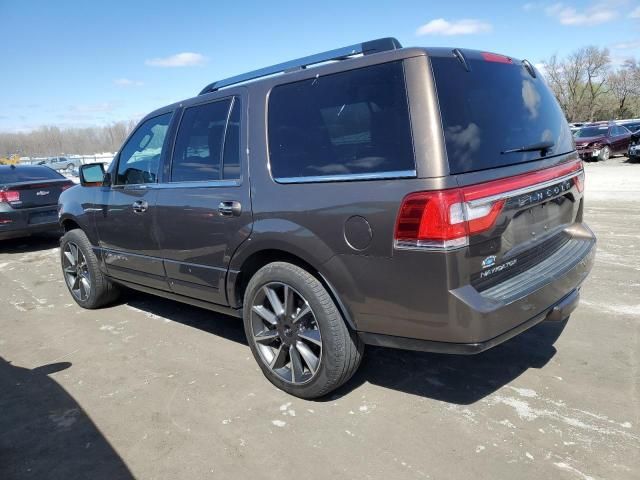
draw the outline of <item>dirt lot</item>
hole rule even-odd
[[[638,479],[640,473],[640,167],[616,157],[605,164],[587,164],[587,221],[600,238],[596,266],[583,291],[582,304],[565,326],[544,323],[502,346],[472,358],[369,348],[358,375],[332,397],[318,402],[301,401],[276,390],[262,377],[246,345],[240,321],[146,295],[130,292],[119,305],[95,312],[82,310],[72,302],[59,273],[57,239],[47,237],[1,243],[0,251],[0,479],[27,478],[163,478],[311,478]]]

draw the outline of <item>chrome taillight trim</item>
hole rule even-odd
[[[525,194],[569,180],[585,172],[582,168],[569,174],[549,180],[518,189],[509,191],[494,195],[474,200],[466,201],[466,203],[473,207],[479,206],[488,203],[492,203],[496,201],[510,198]]]

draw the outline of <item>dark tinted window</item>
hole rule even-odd
[[[235,98],[227,126],[224,146],[223,165],[223,179],[240,179],[240,100]]]
[[[173,156],[171,181],[175,182],[184,181],[196,181],[217,180],[221,179],[221,161],[224,136],[231,100],[225,100],[192,107],[185,109],[178,132]]]
[[[16,166],[15,168],[8,166],[4,167],[0,167],[0,184],[6,184],[24,182],[46,180],[58,180],[66,178],[48,167],[42,166]]]
[[[158,169],[165,138],[172,114],[168,113],[163,115],[149,119],[142,124],[124,146],[120,152],[116,182],[118,184],[133,184],[156,183]]]
[[[583,138],[601,136],[606,136],[608,131],[608,126],[601,126],[599,127],[584,127],[579,130],[575,135],[576,138]]]
[[[394,62],[278,86],[270,93],[268,122],[269,148],[272,175],[277,178],[376,173],[415,170],[402,62]]]
[[[544,142],[554,142],[554,146],[546,155],[567,153],[573,150],[571,133],[565,118],[554,96],[540,75],[534,79],[519,62],[509,64],[473,59],[467,59],[471,71],[467,71],[455,57],[431,57],[440,107],[450,169],[451,173],[461,173],[532,161],[540,158],[540,151],[501,154],[505,151]]]

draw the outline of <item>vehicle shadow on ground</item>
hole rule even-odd
[[[566,326],[566,322],[544,322],[500,345],[478,355],[449,355],[407,351],[380,347],[367,347],[362,365],[350,381],[332,394],[319,401],[330,401],[349,394],[364,383],[368,383],[420,396],[456,404],[467,405],[478,401],[512,381],[530,368],[542,368],[557,353],[554,344]],[[126,291],[121,302],[150,314],[157,315],[247,346],[242,320],[150,295]]]
[[[345,395],[365,382],[419,396],[461,405],[472,404],[489,395],[515,379],[530,368],[541,368],[549,362],[556,352],[554,344],[566,325],[566,322],[544,322],[492,349],[476,355],[450,355],[396,350],[379,347],[367,347],[366,354],[360,368],[349,382],[335,392],[333,398]]]
[[[69,368],[72,363],[66,362],[50,364],[31,369],[15,366],[0,356],[0,479],[56,479],[65,480],[90,478],[95,479],[125,479],[134,478],[126,465],[79,404],[54,380],[48,375]]]
[[[43,234],[34,235],[27,237],[3,240],[0,240],[0,253],[10,254],[19,253],[26,253],[40,251],[58,247],[60,243],[60,233],[41,233]]]
[[[152,295],[124,289],[118,303],[124,304],[142,311],[147,314],[159,316],[203,331],[238,343],[248,346],[243,327],[242,319],[237,318]]]

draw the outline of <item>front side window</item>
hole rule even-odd
[[[232,137],[239,138],[231,133],[239,129],[238,120],[229,119],[229,110],[232,103],[239,104],[237,100],[227,99],[191,107],[186,109],[183,115],[178,132],[173,156],[171,182],[192,181],[213,181],[227,178],[232,169],[230,151],[233,141]],[[238,158],[235,154],[234,165],[238,168]],[[228,169],[226,163],[230,162]]]
[[[402,62],[392,62],[277,86],[272,90],[269,100],[268,129],[270,162],[273,178],[278,179],[323,176],[332,176],[415,171],[415,167]]]
[[[134,184],[156,183],[162,150],[172,113],[167,113],[160,116],[149,119],[140,126],[121,150],[116,180],[116,184]]]

